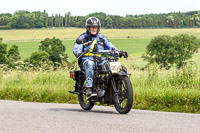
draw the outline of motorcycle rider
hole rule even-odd
[[[98,59],[100,61],[96,64],[98,65],[107,63],[101,55],[95,55],[91,53],[83,53],[86,52],[96,52],[100,50],[119,50],[110,42],[109,42],[107,38],[101,34],[99,33],[101,25],[101,24],[98,18],[94,17],[90,17],[85,21],[86,32],[82,34],[79,36],[74,44],[73,48],[73,52],[77,58],[81,57],[79,61],[80,67],[85,70],[86,76],[86,85],[85,83],[86,89],[86,96],[89,97],[91,96],[92,92],[93,82],[94,70],[96,66],[94,59]],[[81,56],[84,55],[83,57]]]

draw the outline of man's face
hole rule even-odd
[[[98,28],[96,27],[90,27],[89,29],[91,34],[94,35],[96,35],[98,30]]]

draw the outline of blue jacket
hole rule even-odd
[[[88,52],[91,46],[91,44],[87,46],[84,46],[84,42],[85,43],[89,41],[93,41],[92,42],[96,39],[97,41],[98,51],[101,50],[112,50],[114,48],[115,50],[119,50],[110,42],[109,42],[107,38],[101,34],[100,33],[95,36],[90,35],[86,33],[85,33],[83,34],[82,34],[79,36],[74,44],[73,49],[73,51],[76,57],[77,57],[79,53],[86,52],[84,51]],[[82,62],[83,61],[87,59],[93,60],[93,56],[86,56],[82,58]],[[105,58],[101,57],[103,61],[103,59]]]

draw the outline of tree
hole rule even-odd
[[[174,20],[175,22],[174,16],[167,16],[166,20],[167,19],[168,26],[171,27],[175,27],[174,24],[175,23]]]
[[[63,27],[63,18],[59,13],[59,26],[62,27]]]
[[[172,37],[165,35],[161,35],[156,37],[151,40],[150,44],[147,45],[146,50],[146,55],[141,56],[146,60],[149,61],[150,64],[156,63],[161,65],[161,67],[165,67],[168,68],[170,63],[174,64],[172,63],[174,62],[169,61],[171,60],[171,55],[173,55],[173,50]]]
[[[194,36],[185,34],[182,34],[174,36],[172,40],[174,48],[174,57],[173,55],[174,62],[177,66],[179,68],[183,66],[183,65],[187,63],[185,61],[191,58],[192,58],[192,56],[197,50],[200,44],[199,40]]]
[[[18,48],[18,46],[14,45],[12,45],[9,50],[7,56],[7,63],[9,66],[10,67],[14,67],[15,66],[14,63],[20,59],[21,59]]]
[[[7,24],[11,21],[11,17],[6,16],[2,16],[1,18],[0,16],[0,26],[4,26],[9,25]]]
[[[54,19],[53,15],[49,17],[48,20],[48,26],[50,27],[54,27]]]
[[[62,62],[62,58],[60,57],[64,56],[64,58],[67,58],[67,54],[64,53],[66,49],[64,45],[63,45],[61,40],[55,38],[55,37],[51,38],[53,39],[47,38],[43,41],[41,41],[41,45],[39,46],[39,50],[41,50],[47,52],[49,55],[50,60],[55,64],[55,62],[59,62],[60,63]]]
[[[47,52],[43,51],[36,51],[38,52],[33,52],[30,57],[29,59],[30,65],[31,63],[34,67],[38,67],[39,65],[39,67],[44,63],[48,63],[49,61],[49,54]]]
[[[2,43],[2,40],[4,39],[0,38],[0,64],[5,64],[7,60],[6,56],[7,52],[7,45]]]
[[[19,28],[34,28],[49,27],[47,26],[54,27],[64,27],[62,26],[69,27],[84,27],[85,20],[89,17],[93,16],[99,18],[102,27],[113,28],[155,28],[168,27],[172,28],[193,27],[200,27],[200,15],[199,11],[183,12],[185,13],[178,12],[174,12],[166,14],[153,14],[131,15],[127,15],[124,17],[117,15],[106,15],[106,14],[102,12],[96,13],[92,13],[86,16],[74,16],[69,12],[62,16],[58,14],[57,13],[54,17],[53,14],[50,18],[46,12],[47,11],[42,12],[36,11],[37,12],[32,12],[20,10],[15,12],[14,15],[8,13],[0,14],[0,29]]]
[[[101,22],[102,27],[105,27],[105,20],[107,15],[105,13],[101,12],[99,13],[92,13],[88,15],[90,16],[86,16],[87,18],[90,17],[97,17]]]
[[[44,22],[45,20],[45,14],[42,12],[36,11],[38,12],[32,12],[32,14],[34,14],[36,19],[35,20],[34,22],[35,26],[34,28],[41,28],[45,26]]]
[[[112,26],[112,20],[108,15],[105,20],[106,24],[105,25],[106,28],[111,28]]]
[[[66,15],[66,20],[65,18],[66,22],[66,26],[65,24],[66,27],[70,27],[70,21],[71,13],[69,11]]]
[[[49,20],[47,19],[49,19],[48,15],[49,14],[44,12],[44,26],[47,27],[48,27],[48,24]]]
[[[60,27],[59,18],[59,17],[56,13],[55,20],[55,27]]]
[[[141,56],[146,60],[149,61],[150,64],[155,63],[159,64],[161,68],[164,67],[168,69],[173,65],[175,64],[178,68],[182,67],[182,66],[187,63],[185,61],[191,58],[193,53],[196,51],[200,43],[196,37],[187,35],[188,34],[182,34],[172,37],[165,35],[158,36],[152,39],[150,43],[150,44],[147,45],[147,48],[146,55]]]
[[[195,26],[196,26],[200,27],[200,13],[198,14],[194,14],[193,17],[195,22]]]

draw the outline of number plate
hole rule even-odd
[[[119,62],[109,62],[110,64],[111,71],[112,73],[116,73],[120,71],[121,67],[121,63]]]

